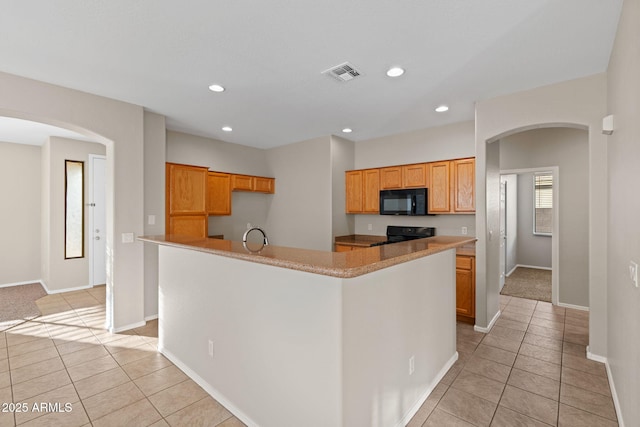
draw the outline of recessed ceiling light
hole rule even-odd
[[[233,129],[229,126],[225,126],[221,128],[223,129],[222,130],[226,132],[231,132]]]
[[[217,84],[213,84],[209,86],[209,89],[214,92],[222,92],[226,89],[222,86]]]
[[[392,77],[398,77],[404,74],[405,70],[403,68],[397,67],[392,67],[386,72],[387,76]]]
[[[436,113],[437,112],[445,112],[449,110],[449,107],[446,105],[441,105],[435,108]]]
[[[352,131],[352,129],[350,128],[346,128],[342,129],[342,132],[345,133],[351,133]]]

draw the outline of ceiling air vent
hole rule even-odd
[[[336,79],[341,82],[346,82],[354,79],[355,78],[359,77],[363,74],[355,68],[351,63],[345,62],[345,63],[332,67],[329,69],[322,72],[322,74],[326,74]]]

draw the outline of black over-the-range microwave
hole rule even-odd
[[[428,215],[428,188],[417,188],[415,189],[385,190],[380,190],[380,215],[397,215],[420,216]]]

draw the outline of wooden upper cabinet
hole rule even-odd
[[[449,213],[451,209],[450,198],[450,194],[451,190],[450,185],[450,161],[444,161],[442,162],[435,162],[430,164],[430,184],[428,194],[429,202],[428,207],[429,213]]]
[[[383,190],[392,189],[399,189],[403,187],[402,170],[402,166],[397,166],[393,167],[388,167],[379,169],[380,176],[379,185],[379,189]]]
[[[428,187],[428,165],[423,163],[419,164],[407,165],[402,167],[402,173],[403,181],[402,183],[404,188],[423,188]]]
[[[275,193],[275,178],[259,177],[254,177],[254,182],[253,191],[272,194]]]
[[[363,171],[363,213],[379,213],[380,183],[380,169],[369,169]]]
[[[454,203],[453,210],[456,212],[475,212],[475,159],[473,158],[452,161],[454,184]]]
[[[379,213],[380,169],[368,169],[366,170],[347,171],[345,174],[346,188],[346,213]]]
[[[247,175],[240,175],[233,174],[231,177],[231,191],[253,191],[253,183],[254,177]]]
[[[363,213],[363,170],[357,170],[355,171],[348,171],[345,173],[346,195],[346,213]]]
[[[169,214],[187,214],[206,213],[206,208],[205,204],[206,196],[207,176],[208,172],[207,168],[201,167],[167,163],[167,174],[168,210]]]
[[[231,215],[231,175],[227,173],[209,172],[208,174],[207,191],[207,213],[210,215]]]

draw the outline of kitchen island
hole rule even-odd
[[[343,253],[338,253],[253,244],[247,247],[236,241],[159,236],[139,238],[144,241],[159,244],[159,350],[249,426],[399,426],[407,423],[457,358],[455,338],[455,248],[473,241],[469,238],[440,236]]]

